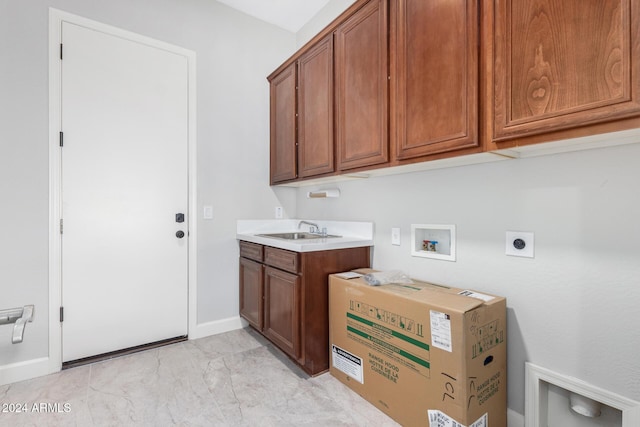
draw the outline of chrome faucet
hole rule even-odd
[[[298,224],[298,228],[300,228],[302,224],[306,224],[310,226],[310,233],[313,234],[317,234],[322,236],[325,237],[327,236],[327,231],[326,227],[323,227],[321,231],[319,227],[316,223],[314,223],[302,220]]]
[[[319,227],[317,224],[307,221],[303,221],[305,220],[298,222],[298,228],[300,228],[302,224],[306,224],[310,226],[310,233],[318,233],[319,231]]]

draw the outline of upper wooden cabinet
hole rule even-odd
[[[404,160],[479,146],[478,133],[478,67],[479,49],[478,32],[479,10],[477,1],[459,0],[443,1],[397,0],[391,2],[391,127],[391,143],[395,159]]]
[[[298,174],[301,178],[329,173],[335,170],[334,162],[333,89],[333,38],[328,36],[309,51],[302,55],[298,61]]]
[[[640,112],[640,0],[496,0],[492,23],[486,22],[486,28],[494,31],[491,36],[493,57],[489,70],[493,87],[493,131],[489,136],[496,142],[534,135],[548,134],[553,132],[637,116]]]
[[[334,118],[333,107],[334,103],[333,64],[333,39],[331,35],[319,42],[293,62],[269,76],[270,88],[270,123],[271,127],[270,182],[274,184],[291,181],[296,179],[332,173],[335,169],[334,152]]]
[[[358,0],[271,75],[271,183],[361,171],[515,147],[640,127],[640,0]]]
[[[345,170],[380,164],[388,161],[388,81],[387,0],[371,0],[335,29],[335,71],[337,163],[338,170]]]
[[[296,151],[296,87],[297,83],[296,64],[292,63],[270,79],[270,180],[272,184],[292,180],[297,177]]]

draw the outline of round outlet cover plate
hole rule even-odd
[[[525,257],[534,258],[534,235],[532,232],[506,231],[505,248],[505,254],[511,256]]]

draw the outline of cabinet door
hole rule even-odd
[[[240,258],[239,282],[240,290],[240,315],[244,318],[254,327],[260,331],[263,330],[263,273],[263,265],[257,262],[244,258]]]
[[[295,179],[297,174],[296,165],[296,63],[289,66],[270,80],[270,176],[271,184]]]
[[[306,177],[334,172],[333,86],[333,39],[330,35],[308,52],[301,56],[298,62],[298,177]]]
[[[388,162],[388,64],[387,23],[386,0],[372,0],[360,9],[336,29],[335,36],[336,95],[337,165],[339,170],[345,170]]]
[[[272,268],[273,267],[265,267],[265,305],[264,334],[284,351],[293,357],[297,359],[301,356],[300,335],[300,307],[301,289],[300,278],[296,275]]]
[[[478,146],[478,51],[478,1],[459,0],[445,1],[399,0],[393,2],[391,11],[392,23],[391,43],[392,67],[391,137],[396,159],[407,159]]]
[[[493,54],[494,109],[493,140],[500,141],[521,136],[532,135],[640,115],[640,78],[640,0],[495,0]]]

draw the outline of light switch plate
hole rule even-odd
[[[213,219],[213,207],[208,205],[203,207],[203,219],[204,219],[208,220]]]
[[[391,241],[392,245],[398,245],[398,247],[401,243],[400,232],[400,228],[392,228],[391,231]]]
[[[530,232],[508,231],[506,232],[505,249],[506,255],[524,257],[534,258],[534,233]]]
[[[278,219],[282,219],[283,217],[283,208],[279,206],[277,207],[275,207],[275,218]]]

